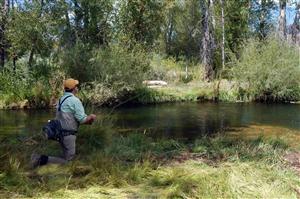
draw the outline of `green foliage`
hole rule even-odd
[[[141,47],[137,46],[130,50],[118,45],[112,45],[111,47],[95,51],[93,57],[90,61],[92,67],[93,75],[94,79],[99,82],[111,88],[115,89],[119,91],[128,91],[140,86],[144,78],[144,74],[149,70],[149,58],[145,51]]]
[[[225,25],[225,30],[226,48],[230,49],[225,51],[228,51],[233,52],[237,54],[240,52],[240,48],[242,47],[243,41],[249,37],[249,24],[248,26],[249,18],[249,1],[224,1]],[[222,31],[220,26],[217,26],[216,30],[216,34],[218,41],[221,41],[222,37]],[[220,13],[221,9],[220,5],[216,7],[219,20],[219,24],[221,19]],[[219,55],[219,60],[221,57],[221,55]]]
[[[112,24],[110,23],[112,20],[113,5],[114,1],[112,0],[90,0],[88,1],[84,0],[80,0],[75,3],[74,8],[72,8],[72,4],[69,5],[71,9],[75,11],[76,29],[78,36],[82,42],[95,46],[99,46],[106,45],[110,40],[112,32]]]
[[[11,102],[21,101],[25,99],[26,99],[27,93],[28,83],[25,78],[21,78],[21,73],[20,75],[16,74],[11,73],[13,72],[2,71],[0,75],[0,92],[2,100],[3,100],[8,103]]]
[[[113,92],[119,94],[119,92],[131,90],[139,86],[144,78],[144,74],[149,70],[149,59],[146,53],[142,49],[137,46],[130,50],[118,45],[113,45],[109,47],[101,49],[96,49],[91,51],[90,47],[82,43],[77,43],[74,47],[65,52],[62,58],[62,64],[66,69],[68,76],[79,79],[81,83],[90,82],[90,83],[82,87],[90,91],[94,89],[98,90],[102,88]]]
[[[182,61],[176,61],[175,58],[170,57],[168,58],[163,58],[162,56],[155,54],[152,59],[151,62],[151,69],[148,74],[147,76],[149,79],[160,80],[164,80],[168,82],[175,82],[179,80],[179,77],[183,71],[183,67],[185,63]]]
[[[8,30],[6,33],[11,45],[10,51],[11,53],[11,57],[16,57],[21,56],[29,52],[33,54],[38,54],[44,56],[49,55],[52,48],[53,42],[53,26],[52,21],[48,13],[43,13],[40,3],[34,2],[33,4],[25,3],[23,9],[20,9],[12,14],[12,19],[8,25]]]
[[[133,46],[136,44],[141,44],[150,49],[154,42],[157,38],[160,32],[160,25],[162,21],[162,2],[158,0],[141,0],[131,1],[121,0],[120,3],[119,19],[118,29],[120,33],[119,37],[121,38],[121,42],[126,42],[124,43]]]
[[[199,1],[195,0],[185,1],[171,0],[173,1],[166,1],[165,3],[164,22],[162,26],[161,45],[164,51],[167,55],[171,55],[176,57],[183,56],[190,58],[194,57],[197,58],[199,54],[199,42],[201,37],[200,24],[201,19],[201,15],[199,7]]]
[[[255,36],[261,39],[264,39],[274,30],[275,24],[272,17],[272,11],[273,13],[276,7],[276,2],[272,0],[265,0],[261,1],[257,0],[251,0],[250,14],[249,23],[253,31],[252,32]]]
[[[93,57],[92,56],[91,50],[89,46],[81,42],[77,43],[72,47],[64,51],[61,57],[61,63],[63,67],[66,71],[66,74],[71,77],[77,79],[81,82],[92,81],[94,80],[94,77],[93,72],[89,64],[89,60]]]
[[[243,42],[248,38],[259,36],[260,40],[253,49],[260,48],[260,52],[266,51],[263,46],[272,46],[268,40],[264,45],[264,40],[271,30],[274,23],[271,19],[271,15],[274,10],[274,1],[265,0],[261,2],[257,0],[245,1],[224,1],[225,21],[225,47],[226,61],[238,59],[238,63],[233,69],[235,77],[240,83],[240,88],[219,91],[204,82],[204,67],[199,64],[201,40],[202,36],[201,21],[203,17],[198,0],[183,1],[179,0],[160,1],[156,0],[117,1],[113,0],[78,0],[74,1],[31,1],[17,2],[4,9],[4,2],[0,5],[4,11],[1,15],[0,26],[0,63],[5,62],[5,70],[11,71],[15,69],[16,73],[1,71],[1,107],[11,101],[18,102],[27,100],[34,107],[44,107],[58,95],[58,77],[62,79],[72,77],[80,80],[82,87],[81,96],[86,103],[98,105],[111,105],[117,103],[121,100],[133,97],[132,93],[137,94],[143,80],[155,79],[167,81],[168,85],[182,85],[203,84],[197,95],[193,90],[186,95],[173,92],[145,92],[145,96],[142,101],[153,102],[180,101],[184,100],[213,99],[217,96],[223,101],[248,100],[262,100],[286,101],[299,99],[299,88],[294,77],[299,73],[291,66],[296,63],[295,53],[291,51],[293,63],[286,62],[281,60],[288,60],[286,52],[268,56],[253,52],[253,57],[265,57],[265,60],[253,58],[254,62],[249,65],[245,65],[247,52],[241,56],[240,51]],[[219,1],[215,1],[211,13],[215,22],[212,26],[213,34],[216,39],[214,54],[214,70],[220,70],[221,60],[221,52],[220,43],[222,39],[221,16],[221,5]],[[270,73],[270,77],[264,89],[263,84],[248,84],[247,76],[241,71],[256,70],[260,77],[257,82],[264,82]],[[226,69],[226,75],[222,70],[222,78],[231,78]],[[278,65],[290,65],[284,70],[278,69]],[[289,69],[292,74],[291,79],[286,78]],[[267,64],[267,59],[275,61]],[[293,49],[284,44],[285,48]],[[50,82],[51,88],[46,87]]]
[[[246,44],[242,54],[241,59],[237,62],[235,67],[233,67],[233,75],[240,84],[241,88],[243,88],[248,96],[252,99],[263,101],[291,101],[300,99],[300,82],[299,78],[300,76],[299,57],[298,50],[294,47],[282,41],[279,41],[271,37],[264,44],[257,41],[251,40]]]
[[[94,105],[100,107],[100,106],[109,105],[109,106],[114,105],[114,104],[118,98],[121,94],[114,90],[104,83],[100,83],[95,81],[96,82],[91,82],[82,84],[80,87],[80,91],[79,95],[81,100],[82,98],[82,102],[87,105]]]
[[[51,99],[51,97],[56,97],[60,94],[61,90],[62,78],[62,74],[58,70],[58,66],[54,64],[51,59],[44,59],[38,58],[30,70],[28,69],[27,65],[26,60],[19,60],[16,65],[16,70],[11,70],[8,65],[4,70],[0,72],[0,91],[1,101],[5,104],[6,108],[12,108],[14,109],[30,107],[33,108],[40,108],[49,107]]]

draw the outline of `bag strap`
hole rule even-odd
[[[72,95],[68,95],[70,96],[65,97],[62,101],[61,103],[59,99],[59,104],[58,111],[61,111],[61,107],[63,103],[67,98],[72,97]]]

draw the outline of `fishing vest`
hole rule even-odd
[[[66,112],[62,112],[61,109],[61,107],[64,102],[64,101],[73,96],[74,95],[70,95],[61,100],[60,98],[59,103],[56,113],[56,117],[55,119],[60,121],[61,126],[62,130],[63,131],[72,132],[76,133],[79,127],[79,123],[76,119],[73,113]]]

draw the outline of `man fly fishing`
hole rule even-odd
[[[57,105],[56,116],[55,120],[51,120],[44,128],[43,126],[43,131],[48,139],[53,139],[59,141],[63,152],[63,157],[57,157],[45,155],[31,154],[31,163],[34,168],[40,166],[45,165],[49,163],[60,164],[64,164],[71,160],[75,157],[76,145],[76,135],[80,124],[92,124],[96,118],[95,114],[86,115],[84,108],[80,99],[75,96],[79,90],[78,86],[80,81],[71,78],[64,81],[64,92],[63,96],[59,99],[59,103]]]

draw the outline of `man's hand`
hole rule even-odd
[[[86,119],[83,123],[84,124],[92,124],[96,119],[96,115],[95,114],[91,114],[89,115],[88,115]]]

